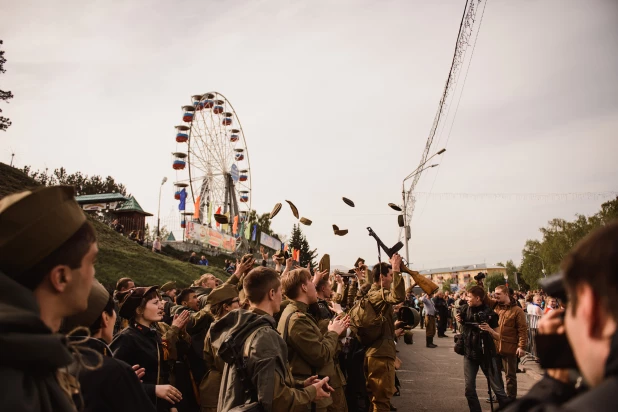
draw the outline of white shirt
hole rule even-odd
[[[526,309],[527,314],[542,316],[543,313],[541,308],[538,306],[531,303],[529,303]]]

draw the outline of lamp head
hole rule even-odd
[[[167,177],[163,177],[161,184],[162,186],[165,182],[166,184],[167,178]]]

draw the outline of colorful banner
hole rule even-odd
[[[195,240],[200,242],[204,245],[209,245],[223,249],[229,252],[234,252],[236,248],[236,239],[233,237],[222,233],[216,230],[200,224],[192,222],[187,222],[186,233],[186,239]]]
[[[277,251],[277,250],[281,250],[281,242],[275,238],[268,235],[264,233],[260,233],[260,244]]]

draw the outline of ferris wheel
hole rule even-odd
[[[183,188],[187,191],[186,201],[195,204],[194,221],[211,227],[214,214],[227,215],[231,222],[236,215],[243,222],[251,209],[251,179],[249,155],[244,134],[239,119],[230,102],[219,92],[210,92],[200,95],[192,95],[190,104],[182,107],[182,124],[176,126],[176,135],[177,149],[174,153],[173,168],[177,171],[176,190],[176,199]],[[226,227],[231,232],[231,224]]]

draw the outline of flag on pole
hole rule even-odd
[[[292,256],[294,261],[300,262],[300,250],[294,249],[292,249]]]
[[[233,233],[235,236],[238,232],[238,220],[239,220],[238,216],[234,216],[233,222],[233,226],[232,231],[233,229]]]
[[[185,188],[183,188],[180,192],[180,196],[179,209],[180,211],[184,211],[186,207],[186,200],[187,194]]]
[[[284,244],[283,249],[284,253],[286,251],[288,251],[288,244]]]
[[[212,202],[208,202],[207,213],[207,223],[210,224],[212,220]]]
[[[251,237],[251,240],[254,241],[256,240],[257,232],[257,224],[254,224]]]
[[[222,224],[221,229],[224,232],[228,232],[228,228],[229,224]],[[225,215],[228,219],[228,223],[229,221],[229,212],[226,212]]]
[[[244,235],[247,240],[249,240],[251,235],[251,226],[248,221],[245,225],[245,230]]]
[[[196,219],[199,219],[200,211],[199,205],[200,207],[200,202],[201,196],[198,196],[194,205],[194,216],[192,216]]]

